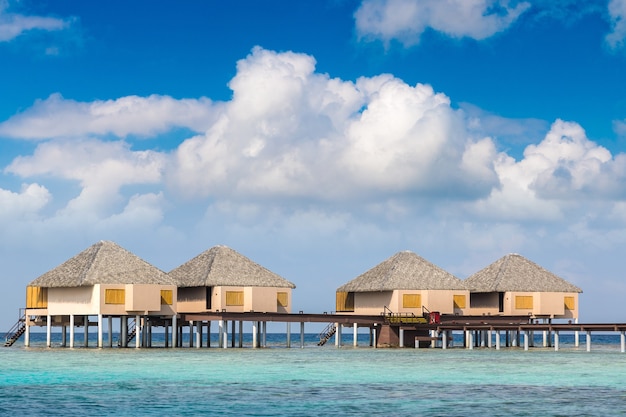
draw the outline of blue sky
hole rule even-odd
[[[99,240],[113,240],[166,272],[214,245],[225,244],[296,283],[293,308],[310,312],[332,311],[335,288],[401,250],[411,250],[463,279],[508,253],[518,252],[584,289],[580,307],[583,321],[626,321],[621,302],[626,290],[623,255],[626,237],[626,0],[594,1],[399,0],[233,1],[36,2],[0,0],[0,262],[5,290],[0,305],[0,328],[9,328],[23,303],[25,284]]]

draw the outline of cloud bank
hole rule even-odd
[[[158,223],[167,209],[194,203],[253,219],[280,206],[280,211],[334,213],[314,216],[340,218],[343,208],[357,207],[374,215],[401,217],[432,214],[506,222],[561,222],[567,213],[587,211],[592,200],[597,213],[612,213],[620,220],[626,195],[626,154],[614,155],[588,138],[583,128],[575,122],[556,120],[540,142],[527,145],[520,160],[509,155],[499,147],[498,133],[519,130],[519,121],[500,118],[494,123],[490,114],[454,108],[447,96],[424,84],[410,85],[389,74],[344,81],[315,71],[315,58],[305,54],[271,51],[258,47],[237,63],[237,73],[229,85],[233,92],[231,100],[216,103],[206,99],[175,99],[167,96],[123,97],[115,100],[80,103],[53,95],[0,124],[0,134],[17,139],[39,140],[34,154],[16,157],[4,171],[25,181],[37,181],[19,192],[0,189],[8,207],[25,207],[24,212],[36,215],[52,202],[53,185],[59,181],[73,183],[77,191],[62,204],[54,215],[81,219],[115,219],[115,225],[140,213]],[[130,136],[158,137],[181,125],[197,133],[169,151],[135,149]],[[17,209],[0,213],[7,218],[16,214]]]
[[[511,7],[509,1],[503,0],[426,0],[422,1],[406,0],[364,0],[355,15],[357,33],[360,38],[380,40],[387,44],[394,39],[407,46],[413,45],[418,43],[423,32],[430,28],[453,38],[461,38],[466,37],[478,40],[483,40],[505,30],[523,13],[531,6],[529,2],[520,2]]]

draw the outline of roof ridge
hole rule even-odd
[[[89,258],[87,263],[79,278],[79,285],[81,285],[87,280],[87,276],[93,265],[93,264],[104,244],[104,241],[100,241],[94,245],[95,249],[91,255],[91,257]],[[89,247],[88,249],[85,250],[89,250]]]

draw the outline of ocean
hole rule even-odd
[[[22,339],[10,348],[0,348],[0,415],[23,416],[60,415],[137,416],[183,415],[188,416],[461,416],[595,416],[626,415],[626,354],[620,352],[619,335],[594,336],[592,351],[587,353],[583,335],[580,347],[574,347],[572,335],[562,335],[560,350],[538,347],[525,351],[521,348],[486,349],[374,349],[367,346],[367,337],[360,341],[361,347],[353,348],[350,336],[344,335],[345,346],[337,349],[331,341],[324,347],[316,346],[317,334],[307,334],[305,348],[299,348],[299,335],[292,335],[292,348],[284,348],[285,335],[268,333],[268,347],[259,349],[181,348],[175,349],[151,348],[45,348],[45,334],[32,333],[32,347],[24,348]],[[60,335],[54,335],[53,344],[58,345]],[[535,339],[536,346],[541,346],[541,339]],[[156,334],[154,346],[160,344]],[[77,335],[77,344],[84,339]]]

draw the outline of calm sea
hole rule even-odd
[[[559,353],[547,348],[535,348],[525,352],[522,348],[494,349],[377,349],[346,346],[337,349],[331,342],[325,347],[316,347],[317,335],[307,335],[305,348],[299,348],[299,333],[293,340],[291,350],[284,347],[284,335],[268,334],[268,349],[221,349],[217,348],[143,349],[45,348],[45,335],[33,334],[33,348],[23,348],[23,340],[10,348],[0,348],[0,415],[64,415],[143,416],[181,415],[190,416],[325,416],[593,416],[626,415],[626,354],[620,353],[619,336],[595,336],[591,352],[587,352],[583,336],[579,348],[574,347],[572,338],[563,334]],[[58,334],[53,342],[58,345]]]

